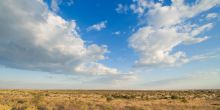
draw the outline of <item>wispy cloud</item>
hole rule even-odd
[[[51,7],[52,11],[57,12],[59,11],[58,0],[52,0],[51,3]]]
[[[94,25],[88,27],[87,30],[88,31],[93,31],[91,30],[96,31],[100,31],[105,28],[106,28],[107,21],[102,21],[96,24],[92,24]]]
[[[121,34],[121,32],[119,31],[115,31],[117,32],[113,32],[112,34],[117,35],[117,36]]]
[[[130,8],[126,5],[118,4],[116,9],[115,9],[117,13],[127,13],[127,12],[129,9]]]
[[[211,19],[217,18],[218,16],[218,14],[216,13],[209,13],[208,15],[207,13],[206,19],[210,20]]]
[[[64,4],[68,6],[70,6],[74,4],[74,1],[72,0],[51,0],[51,7],[52,11],[57,13],[58,11],[59,13],[60,7],[59,9],[59,5]]]
[[[193,56],[190,58],[190,61],[203,61],[211,59],[220,59],[220,49],[216,49],[218,50],[215,50],[211,52],[205,54]]]
[[[189,73],[186,75],[179,77],[170,78],[158,80],[153,81],[143,84],[143,88],[152,89],[211,89],[215,88],[216,89],[220,89],[220,86],[219,88],[218,83],[220,83],[220,72],[219,70],[213,71],[197,72],[193,73]]]
[[[108,75],[102,75],[100,76],[87,78],[82,84],[88,84],[97,85],[97,88],[106,89],[124,89],[128,88],[132,85],[138,80],[138,77],[133,73],[126,73],[128,74],[124,74]]]

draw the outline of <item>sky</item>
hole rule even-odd
[[[2,0],[0,3],[0,89],[113,89],[146,90],[193,89],[220,89],[220,18],[220,0],[116,0]]]

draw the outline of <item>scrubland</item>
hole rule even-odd
[[[0,90],[0,110],[220,110],[220,90],[197,90],[175,91],[134,91],[128,90],[130,91],[122,90],[124,91],[116,90]]]

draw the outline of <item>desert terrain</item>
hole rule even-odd
[[[192,90],[170,91],[147,91],[125,90],[0,90],[0,110],[220,110],[220,90]]]

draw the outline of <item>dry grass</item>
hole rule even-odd
[[[194,90],[186,91],[117,91],[111,90],[113,91],[96,90],[90,91],[92,90],[0,90],[0,110],[167,110],[165,109],[172,110],[193,110],[197,109],[202,110],[220,110],[220,90],[202,90],[192,91]]]

